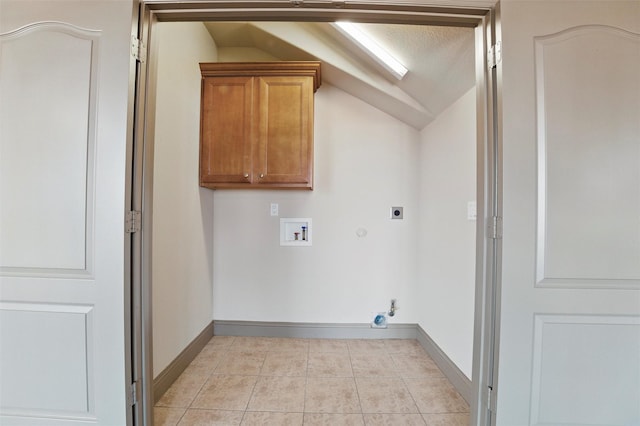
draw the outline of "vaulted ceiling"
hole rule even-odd
[[[475,85],[474,29],[453,27],[389,24],[360,24],[362,29],[399,60],[409,71],[402,80],[397,80],[380,65],[369,57],[330,23],[266,22],[206,22],[205,26],[218,46],[220,61],[236,60],[237,52],[247,49],[259,52],[265,60],[322,60],[322,80],[361,99],[419,130],[431,122],[435,117]]]

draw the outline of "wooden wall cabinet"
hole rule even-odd
[[[200,63],[202,78],[201,101],[200,185],[212,189],[222,188],[313,189],[313,139],[314,95],[321,83],[320,62],[298,62],[222,63]]]

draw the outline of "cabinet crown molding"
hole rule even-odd
[[[321,61],[277,61],[275,62],[229,62],[199,63],[202,77],[247,76],[309,76],[313,78],[313,89],[314,94],[321,85]]]

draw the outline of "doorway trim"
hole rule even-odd
[[[501,106],[501,66],[499,61],[488,62],[491,48],[500,40],[499,19],[499,4],[496,0],[480,2],[433,0],[427,4],[421,0],[412,0],[396,5],[392,0],[370,1],[321,0],[209,1],[141,0],[137,25],[133,26],[132,37],[141,43],[141,57],[134,83],[135,89],[134,139],[133,162],[134,175],[132,193],[142,214],[140,242],[131,249],[131,271],[140,278],[132,281],[132,292],[140,297],[133,306],[132,327],[133,364],[138,366],[140,382],[135,424],[153,425],[153,400],[151,250],[153,175],[153,135],[155,124],[154,110],[146,106],[155,104],[155,92],[147,83],[154,80],[156,53],[145,49],[150,43],[154,24],[158,22],[185,21],[294,21],[329,22],[341,19],[373,23],[443,25],[476,28],[477,160],[476,283],[471,418],[471,425],[486,426],[495,425],[495,402],[497,393],[499,301],[501,258],[501,238],[498,225],[501,220],[501,199],[502,189],[500,128]]]

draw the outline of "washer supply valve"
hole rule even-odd
[[[396,309],[398,309],[396,306],[396,299],[392,299],[391,302],[390,311],[389,309],[388,315],[391,317],[393,317],[395,314]]]

